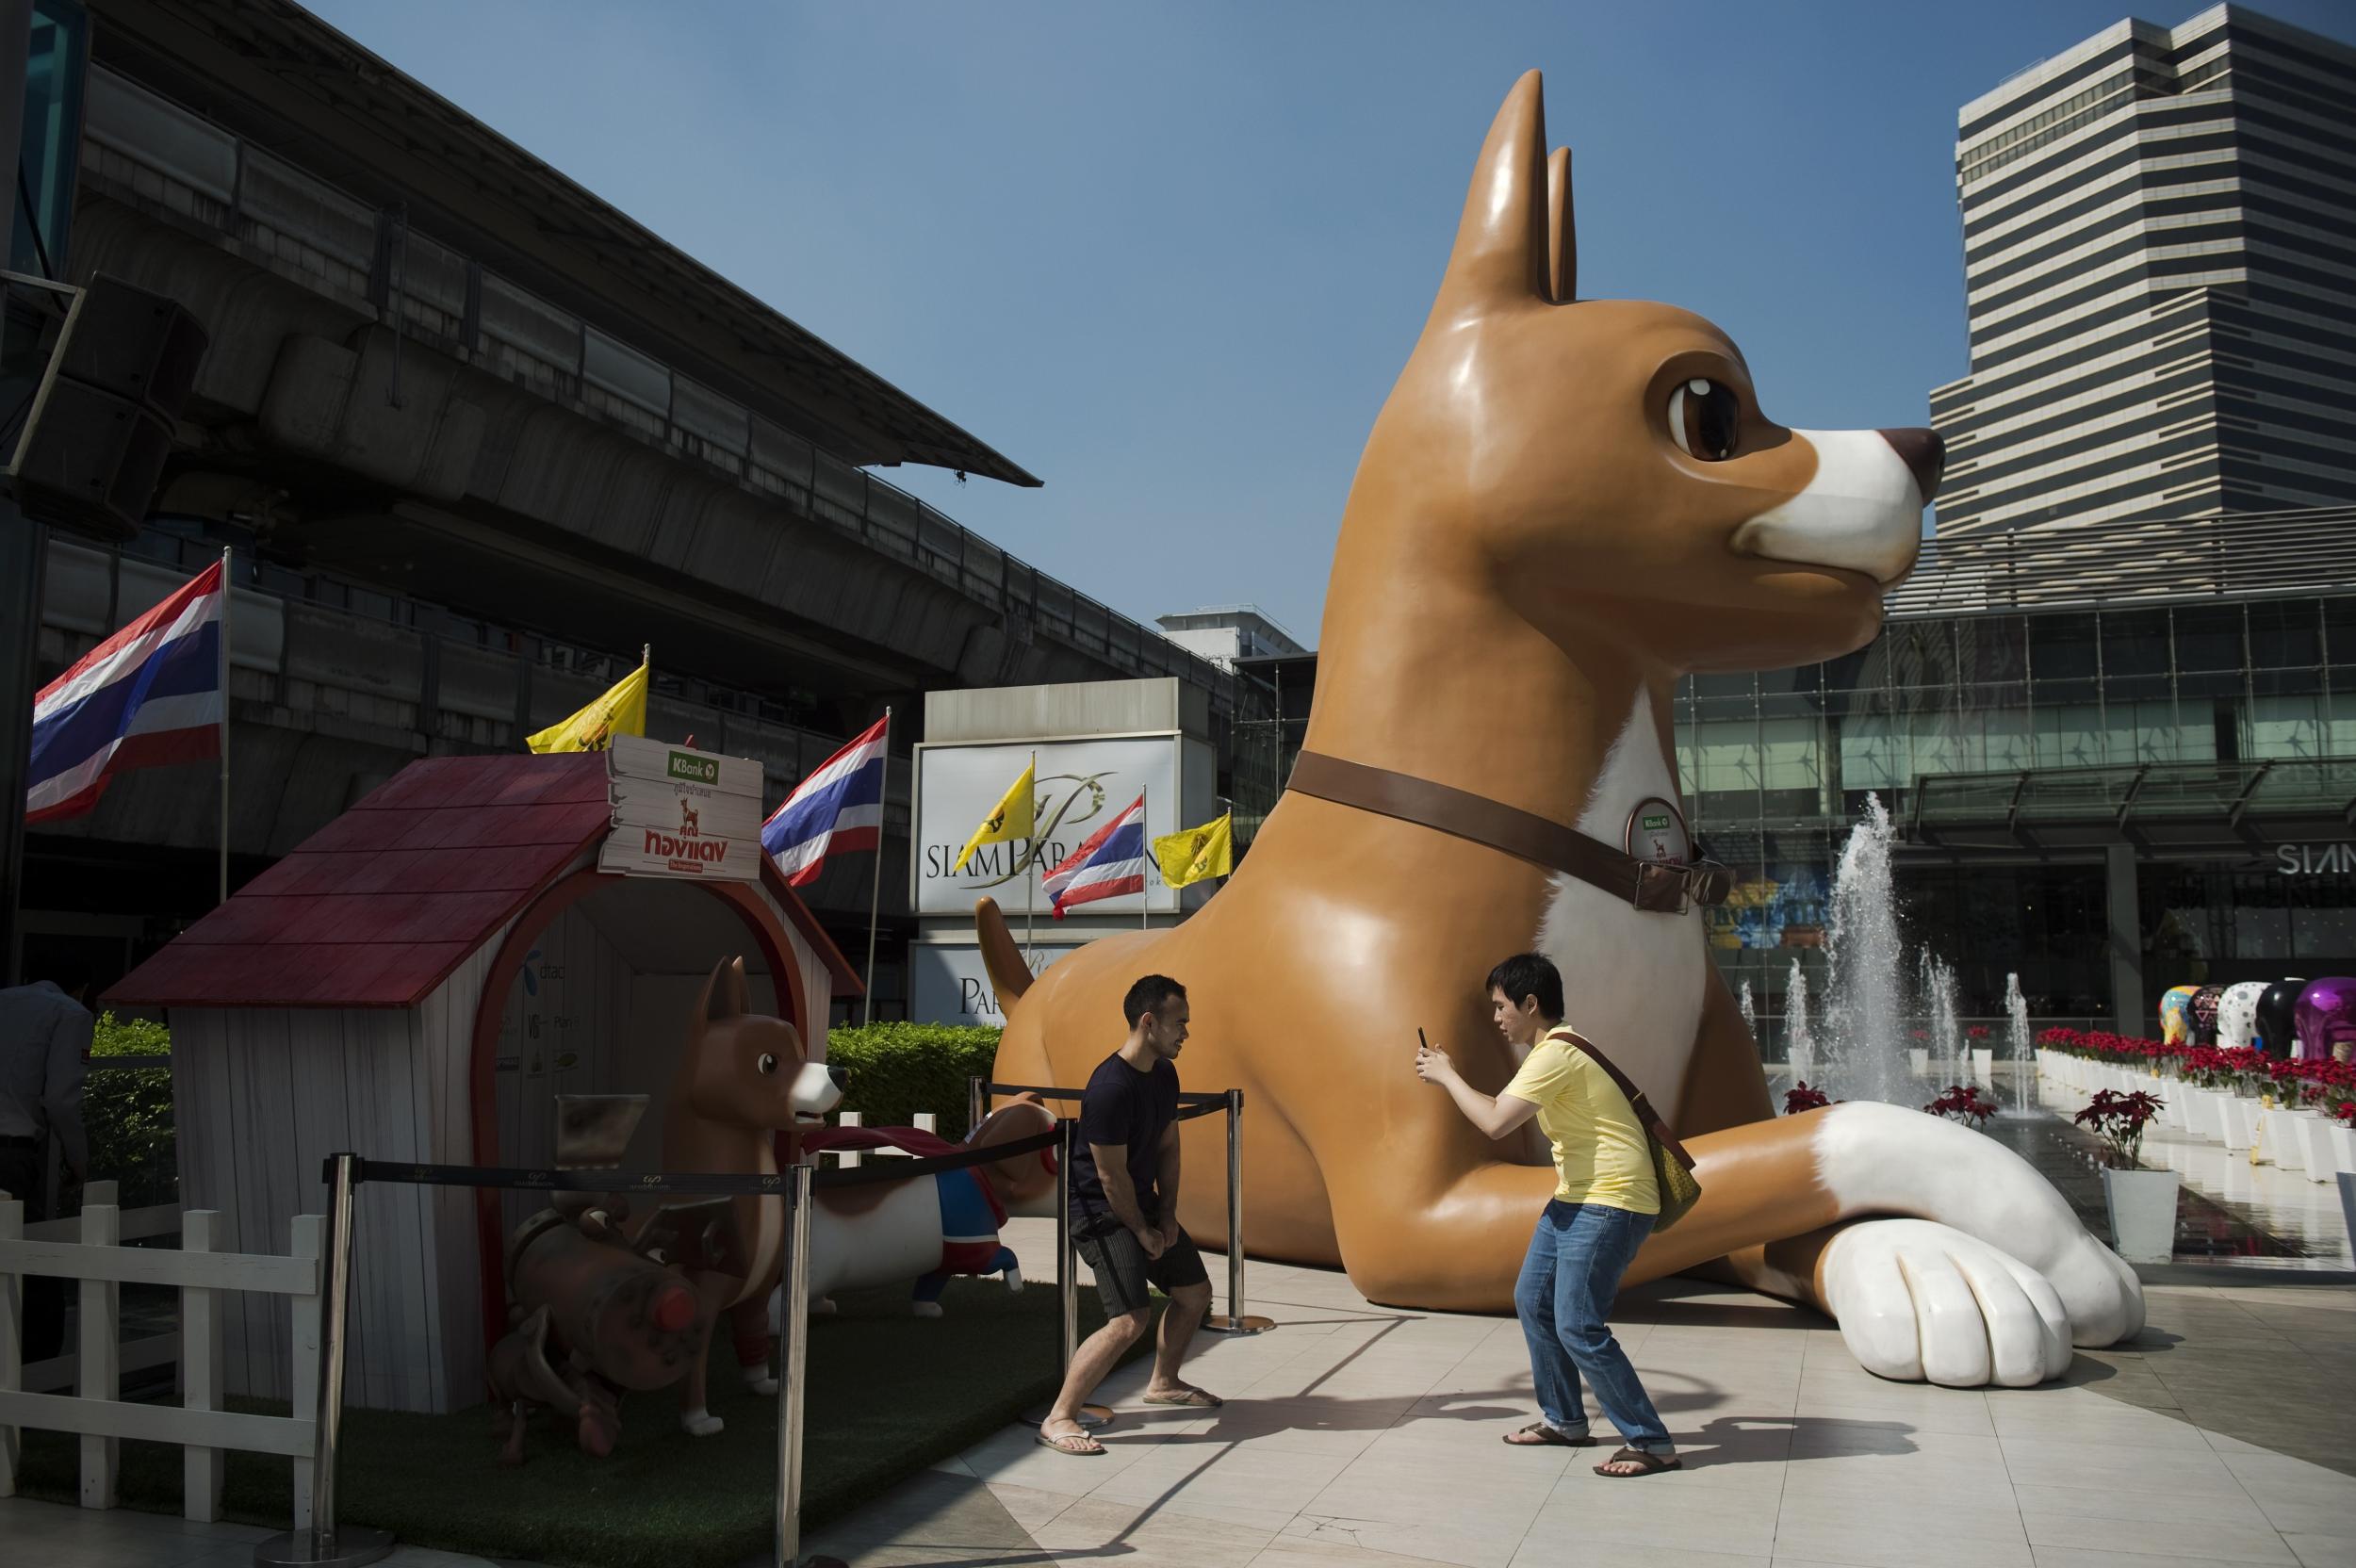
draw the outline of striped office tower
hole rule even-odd
[[[1961,110],[1956,170],[1964,229],[1971,375],[1933,392],[1930,406],[1950,455],[1936,514],[1941,537],[2116,518],[2287,510],[2356,500],[2356,48],[2223,5],[2171,29],[2128,20],[2020,74]]]

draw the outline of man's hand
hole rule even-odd
[[[1148,1261],[1157,1260],[1168,1246],[1161,1233],[1150,1225],[1133,1231]]]
[[[1419,1043],[1415,1061],[1415,1071],[1423,1083],[1445,1086],[1458,1075],[1451,1059],[1442,1050]]]
[[[1180,1227],[1174,1219],[1162,1224],[1159,1233],[1163,1251],[1167,1251],[1176,1246],[1180,1233]]]

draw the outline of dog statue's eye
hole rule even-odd
[[[774,1074],[778,1065],[777,1055],[764,1053],[757,1060],[757,1070],[763,1075]]]
[[[1725,461],[1734,455],[1741,435],[1741,405],[1739,396],[1723,384],[1697,377],[1678,385],[1670,395],[1667,412],[1668,431],[1679,449],[1693,458],[1708,462]]]

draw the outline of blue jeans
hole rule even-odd
[[[1608,1207],[1552,1200],[1540,1217],[1515,1290],[1516,1312],[1527,1340],[1541,1413],[1549,1426],[1567,1435],[1583,1435],[1588,1429],[1581,1396],[1581,1375],[1595,1389],[1598,1403],[1628,1446],[1667,1452],[1672,1446],[1663,1423],[1606,1321],[1623,1274],[1653,1226],[1655,1217]]]

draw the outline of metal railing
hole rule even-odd
[[[732,484],[815,519],[1006,615],[1019,639],[1043,635],[1141,677],[1175,676],[1205,689],[1221,717],[1235,706],[1234,675],[992,545],[911,494],[830,455],[777,424],[409,227],[405,216],[374,207],[103,66],[91,67],[83,166],[89,183],[127,186],[131,170],[190,194],[177,220],[211,229],[222,244],[386,325],[635,436]],[[265,252],[270,235],[283,235],[312,264],[306,267]]]
[[[2356,506],[2328,506],[2270,513],[2233,513],[2053,525],[1926,540],[1916,574],[1884,597],[1891,620],[2086,606],[2315,596],[2356,585]]]

